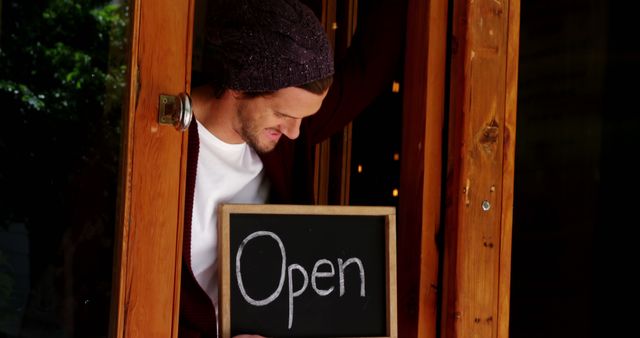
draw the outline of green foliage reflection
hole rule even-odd
[[[10,255],[0,245],[0,298],[0,335],[40,336],[39,329],[46,337],[97,337],[106,335],[111,284],[111,267],[121,135],[122,101],[125,90],[128,46],[129,5],[121,0],[0,0],[0,95],[2,123],[0,142],[0,234],[12,227],[25,229],[29,252],[27,277],[14,276]],[[20,278],[28,278],[25,305],[18,309],[20,287],[25,285]],[[3,318],[20,318],[21,328],[8,329],[2,323]]]

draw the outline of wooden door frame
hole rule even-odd
[[[150,0],[131,0],[131,47],[129,67],[129,90],[124,121],[118,228],[116,233],[110,337],[176,337],[178,328],[180,278],[186,169],[187,135],[170,126],[158,124],[159,94],[176,95],[190,90],[193,14],[194,1]]]
[[[434,337],[440,328],[442,337],[466,337],[479,333],[483,336],[508,337],[509,293],[514,162],[517,68],[520,1],[516,0],[499,1],[487,0],[454,0],[451,75],[446,74],[448,0],[408,0],[404,87],[403,138],[401,172],[401,198],[398,216],[398,315],[399,335],[403,337]],[[167,0],[132,0],[131,45],[128,114],[125,119],[119,224],[116,234],[113,300],[110,337],[176,337],[178,328],[180,279],[187,144],[188,135],[157,123],[159,94],[176,94],[190,90],[193,15],[194,1],[178,2]],[[446,205],[442,204],[443,135],[446,107],[445,81],[450,75],[449,130],[446,179]],[[444,249],[438,247],[442,209],[446,209]],[[471,67],[481,61],[486,62],[490,70],[475,73]],[[491,202],[490,212],[477,211],[485,199]],[[443,276],[441,284],[438,275],[441,268]],[[483,268],[492,273],[478,274]],[[442,296],[441,309],[438,302],[440,292]],[[443,255],[442,267],[437,264]],[[487,83],[498,83],[487,88]]]
[[[433,337],[439,334],[443,337],[508,337],[511,258],[511,246],[519,26],[520,1],[468,0],[409,0],[407,14],[403,116],[403,138],[401,172],[401,196],[398,215],[398,324],[400,337]],[[485,57],[490,68],[472,72],[472,65]],[[443,140],[445,115],[449,120],[448,140]],[[446,175],[443,176],[443,152],[446,148]],[[488,211],[480,211],[485,200],[492,204]],[[445,85],[447,76],[450,83],[448,105]],[[447,32],[448,20],[452,20],[452,37]],[[451,67],[447,69],[448,48],[451,55]],[[452,16],[447,15],[450,4],[453,8]],[[491,162],[479,157],[493,157]]]
[[[520,0],[453,0],[448,153],[446,184],[446,204],[441,336],[446,337],[508,337],[511,260],[511,246],[516,114]]]

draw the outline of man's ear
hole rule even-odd
[[[237,100],[242,98],[243,97],[243,93],[240,91],[236,90],[228,89],[228,93],[235,99]]]

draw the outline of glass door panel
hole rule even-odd
[[[36,1],[0,0],[0,98],[3,121],[0,142],[0,337],[106,337],[108,328],[110,307],[117,188],[121,147],[122,100],[125,93],[128,49],[129,5],[125,0],[58,0]]]

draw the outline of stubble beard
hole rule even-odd
[[[240,135],[244,141],[258,153],[263,154],[267,153],[273,150],[277,143],[261,142],[260,136],[262,128],[256,125],[256,121],[245,108],[245,104],[241,103],[238,107],[236,113],[238,119],[240,123]]]

